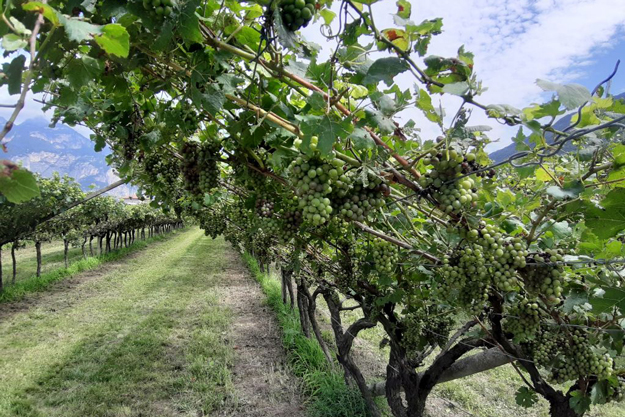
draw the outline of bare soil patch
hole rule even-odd
[[[228,280],[223,283],[220,303],[232,311],[232,325],[228,336],[235,349],[234,367],[232,371],[235,390],[237,396],[234,409],[224,411],[220,416],[273,417],[305,417],[302,400],[298,392],[296,380],[290,373],[278,330],[278,326],[272,311],[263,303],[264,297],[258,284],[254,282],[234,251],[229,248],[224,255],[233,260],[227,268]]]

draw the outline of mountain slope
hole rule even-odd
[[[503,161],[516,153],[515,144],[513,143],[499,150],[493,152],[489,155],[491,159],[495,162],[499,162]],[[577,113],[573,112],[562,117],[553,125],[554,129],[561,131],[570,125],[572,117]],[[614,96],[615,99],[621,99],[625,100],[625,93],[624,93]],[[566,144],[564,147],[564,150],[572,150],[573,145]],[[550,138],[547,138],[547,141],[550,142]]]
[[[80,184],[84,191],[101,188],[119,179],[107,164],[105,158],[109,151],[95,152],[93,142],[68,126],[59,124],[54,128],[49,128],[49,123],[44,117],[27,120],[14,126],[4,142],[9,152],[1,156],[21,163],[26,168],[47,177],[51,176],[55,172],[72,177]],[[130,194],[134,191],[129,186],[120,186],[110,194],[121,196]],[[0,125],[4,124],[4,120],[0,118]]]

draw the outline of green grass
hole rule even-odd
[[[81,251],[78,255],[77,259],[69,264],[68,269],[63,266],[44,273],[39,277],[35,276],[36,265],[33,269],[29,278],[24,278],[17,280],[15,284],[7,285],[2,293],[0,293],[0,303],[11,301],[18,301],[22,299],[28,294],[34,292],[43,291],[53,283],[85,271],[93,269],[99,266],[103,263],[113,261],[124,257],[131,253],[146,247],[152,242],[162,240],[168,237],[168,235],[158,235],[145,240],[138,240],[128,247],[115,250],[105,254],[83,259]],[[48,260],[53,259],[58,255],[54,251],[48,254]],[[63,249],[61,243],[61,262],[57,265],[64,265],[63,258]],[[42,255],[44,265],[46,261],[43,255]]]
[[[26,246],[20,249],[16,250],[16,283],[30,278],[36,274],[36,252],[33,242],[27,242]],[[64,268],[63,241],[54,241],[52,242],[43,242],[41,247],[42,255],[42,273],[44,273]],[[5,285],[9,286],[12,279],[11,245],[9,244],[2,247],[3,265],[3,280]],[[82,252],[80,247],[70,247],[68,253],[68,261],[70,264],[83,259]],[[89,249],[87,244],[87,253],[89,253]],[[94,239],[94,246],[96,242]]]
[[[0,325],[0,417],[18,416],[39,417],[123,417],[189,415],[210,415],[231,402],[234,396],[230,373],[233,357],[233,348],[225,338],[230,325],[229,311],[219,305],[219,283],[225,279],[226,266],[231,260],[224,255],[225,243],[220,239],[213,241],[204,237],[201,231],[193,228],[150,246],[136,256],[125,260],[124,264],[82,283],[65,294],[53,295],[27,310],[7,315]]]
[[[337,372],[330,367],[317,341],[305,337],[301,330],[298,313],[282,302],[281,290],[279,281],[274,277],[261,272],[256,260],[247,253],[243,257],[252,274],[259,283],[267,299],[267,303],[276,313],[282,333],[282,339],[293,373],[301,379],[303,383],[304,393],[309,397],[307,411],[311,417],[363,417],[368,416],[365,405],[358,391],[349,387],[345,383],[342,373]]]

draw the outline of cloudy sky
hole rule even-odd
[[[537,78],[563,83],[579,83],[591,89],[612,71],[617,59],[625,60],[625,0],[412,0],[412,20],[417,23],[427,19],[443,17],[443,33],[433,39],[428,53],[444,56],[454,56],[461,45],[475,54],[475,71],[488,89],[478,100],[486,104],[506,103],[520,108],[550,97],[534,84]],[[374,15],[379,29],[394,27],[392,14],[396,12],[395,0],[382,0],[374,5]],[[496,126],[489,136],[502,139],[491,148],[496,149],[510,143],[511,130]],[[612,93],[625,92],[625,61],[612,84]],[[413,117],[422,128],[424,138],[438,133],[418,115],[402,113],[402,118]],[[304,35],[324,46],[324,41],[317,28],[308,28]],[[459,102],[452,98],[446,98],[442,105],[452,117]],[[472,120],[474,124],[494,124],[476,111]],[[413,80],[409,75],[397,77],[409,87]]]
[[[625,60],[625,0],[410,0],[413,5],[411,19],[416,22],[437,17],[443,17],[443,33],[434,39],[430,48],[431,53],[444,56],[454,56],[459,46],[464,44],[466,49],[476,54],[475,69],[479,77],[489,89],[479,100],[485,104],[505,103],[520,107],[548,98],[534,83],[537,78],[564,83],[576,82],[592,89],[596,83],[612,71],[617,59]],[[382,0],[374,5],[378,28],[393,27],[392,13],[396,11],[395,0]],[[492,149],[500,148],[510,142],[511,131],[495,125],[490,137],[502,139]],[[404,114],[401,119],[414,118],[422,127],[424,139],[438,132],[416,114]],[[625,92],[625,61],[612,85],[612,93]],[[304,31],[305,37],[322,45],[328,45],[319,33],[319,27],[315,24]],[[41,114],[37,103],[29,101],[18,122]],[[443,105],[452,116],[458,101],[446,96]],[[4,89],[0,93],[0,104],[12,103],[17,96],[8,97]],[[480,113],[474,112],[474,124],[491,123]],[[403,76],[400,81],[408,87],[413,83],[411,77]],[[7,118],[10,113],[7,109],[0,109],[0,116]]]

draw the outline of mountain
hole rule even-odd
[[[32,171],[48,177],[57,172],[62,175],[66,174],[75,179],[81,186],[85,192],[104,187],[119,179],[105,161],[105,157],[110,151],[95,152],[93,142],[66,125],[60,124],[53,128],[49,127],[49,121],[42,117],[27,120],[14,126],[4,142],[9,153],[0,153],[0,157],[10,159],[16,162],[21,162],[24,167]],[[132,187],[123,185],[113,190],[110,194],[118,196],[127,196],[136,192]],[[5,120],[0,117],[0,126],[4,126]]]
[[[505,160],[511,156],[518,152],[515,148],[515,144],[513,143],[499,150],[493,152],[489,155],[492,160],[497,163]],[[553,126],[555,130],[562,130],[569,126],[571,122],[572,117],[577,113],[575,112],[562,116]],[[566,151],[573,150],[573,144],[567,144],[562,148]],[[613,97],[616,99],[621,99],[625,100],[625,93],[622,93]],[[550,142],[550,137],[546,137],[547,141]]]

